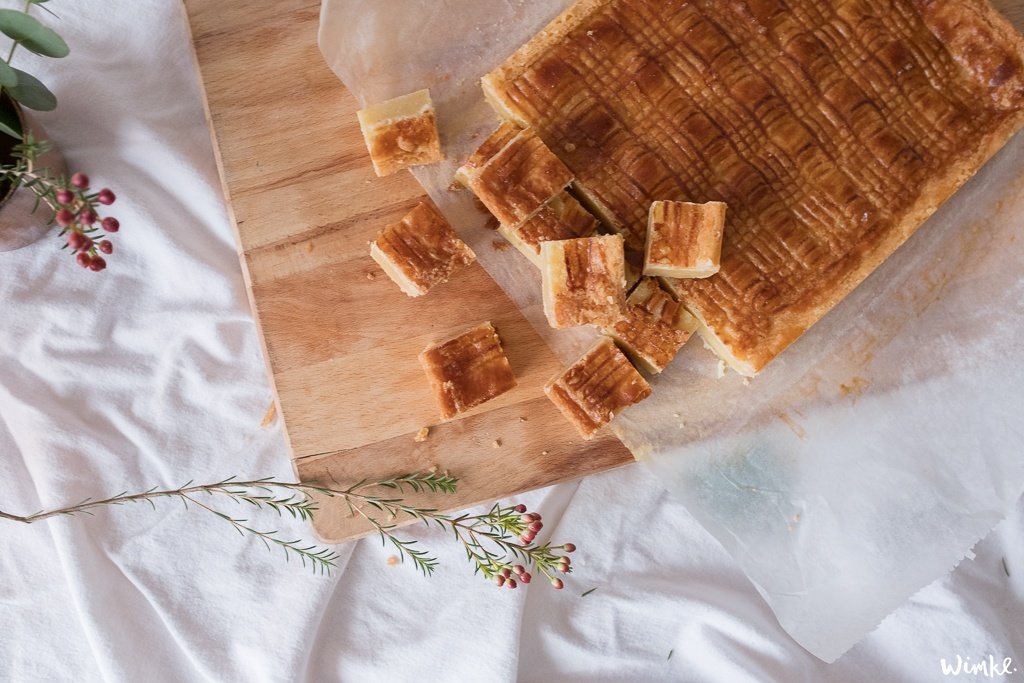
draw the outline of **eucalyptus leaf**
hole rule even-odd
[[[11,88],[17,85],[18,80],[16,72],[5,62],[0,61],[0,87],[7,88]]]
[[[53,58],[62,58],[68,55],[70,50],[65,41],[54,31],[43,24],[33,17],[20,11],[8,9],[0,9],[0,31],[34,53]]]
[[[7,90],[11,97],[24,106],[37,111],[51,111],[57,107],[57,101],[55,95],[40,81],[33,76],[18,69],[12,69],[16,72],[19,84]]]
[[[0,102],[0,132],[20,140],[22,139],[21,123],[17,115],[12,106],[4,106]]]

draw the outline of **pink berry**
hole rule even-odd
[[[75,215],[70,211],[66,209],[60,209],[56,214],[55,219],[58,225],[62,227],[67,227],[74,223],[75,219]]]
[[[104,270],[106,267],[106,263],[103,258],[98,256],[93,256],[90,261],[89,268],[94,271],[97,272]]]
[[[560,563],[556,569],[562,573],[567,573],[569,570],[569,565],[566,563]]]
[[[529,513],[522,516],[523,522],[528,523],[540,520],[540,516],[535,513]]]
[[[542,522],[536,521],[529,524],[528,527],[529,530],[535,533],[540,531],[543,527]]]
[[[109,188],[104,188],[98,193],[97,200],[100,204],[107,205],[113,204],[116,200],[116,195]]]
[[[495,584],[499,587],[503,586],[506,580],[505,577],[504,577],[499,574],[495,579]]]
[[[524,572],[524,573],[520,575],[520,581],[525,584],[527,584],[531,582],[532,578],[531,574],[527,573]]]
[[[518,504],[513,507],[513,511],[520,514],[525,513],[527,509],[525,505],[523,504]]]
[[[511,570],[507,568],[505,568],[500,571],[500,575],[504,578],[508,580],[511,575]]]
[[[575,552],[577,548],[576,547],[573,543],[568,543],[563,546],[563,547],[566,552],[571,553]]]
[[[90,266],[91,258],[89,254],[84,252],[79,252],[76,257],[76,261],[78,265],[84,268],[88,268]]]
[[[518,576],[522,576],[525,572],[525,568],[521,565],[515,565],[513,568],[513,572]]]
[[[528,531],[523,534],[520,538],[523,545],[528,545],[533,542],[535,538],[535,534]]]
[[[75,196],[70,190],[64,189],[56,191],[55,196],[58,203],[64,205],[69,205],[73,203],[75,199]]]
[[[111,217],[107,217],[102,220],[102,226],[104,230],[109,233],[116,233],[119,231],[120,227],[119,221],[115,218]]]
[[[74,230],[68,237],[68,246],[75,251],[88,251],[93,245],[92,240],[87,236]]]
[[[102,240],[104,241],[99,242],[98,247],[101,252],[108,255],[113,253],[113,247],[112,243],[106,240]]]
[[[563,580],[554,577],[551,581],[552,586],[556,589],[561,590],[564,586]]]
[[[84,210],[79,214],[79,218],[80,222],[84,225],[89,226],[93,225],[97,220],[97,215],[94,211],[90,210]]]
[[[507,582],[507,587],[511,589],[515,589],[517,587],[517,583],[515,579],[509,579]]]
[[[89,185],[89,177],[83,173],[79,172],[74,174],[71,178],[71,184],[76,187],[80,189],[86,189]]]

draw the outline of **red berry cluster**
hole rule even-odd
[[[53,192],[53,198],[56,203],[55,221],[62,229],[61,236],[67,235],[67,246],[75,254],[76,262],[82,267],[98,272],[106,268],[106,261],[99,253],[110,255],[113,251],[113,246],[105,233],[117,233],[121,226],[115,217],[100,218],[97,212],[99,205],[110,206],[116,201],[116,195],[109,189],[105,188],[94,193],[90,193],[90,180],[86,174],[78,172]]]

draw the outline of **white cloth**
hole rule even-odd
[[[440,554],[442,565],[432,579],[421,578],[411,566],[388,567],[389,551],[372,539],[340,547],[339,572],[320,578],[232,531],[223,521],[171,501],[128,506],[27,527],[0,519],[0,679],[15,681],[345,681],[468,680],[931,681],[941,678],[939,658],[996,656],[1024,663],[1024,548],[1024,505],[977,548],[977,558],[921,592],[833,666],[822,664],[785,635],[765,604],[720,547],[677,502],[662,494],[648,472],[635,467],[520,497],[546,515],[545,533],[577,544],[576,571],[560,594],[539,581],[517,591],[499,590],[473,575],[460,550],[436,530],[407,532]],[[20,514],[129,490],[238,476],[291,476],[279,428],[260,429],[270,393],[215,169],[188,40],[178,3],[164,0],[111,0],[106,3],[52,3],[73,54],[59,63],[20,54],[18,60],[50,85],[60,100],[59,112],[41,117],[74,170],[83,170],[121,196],[111,211],[123,224],[108,271],[97,275],[77,268],[54,238],[0,257],[0,509]],[[304,525],[246,512],[257,527],[310,536]]]

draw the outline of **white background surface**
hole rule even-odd
[[[1024,504],[977,549],[978,557],[919,594],[834,665],[822,665],[785,635],[762,600],[713,539],[639,466],[523,497],[546,515],[545,532],[578,544],[577,572],[560,594],[537,582],[527,590],[499,591],[473,575],[457,548],[436,532],[411,531],[441,555],[442,568],[428,581],[408,566],[387,567],[389,553],[373,540],[341,547],[341,570],[330,578],[314,577],[231,530],[224,522],[170,502],[126,508],[28,527],[0,521],[0,678],[13,681],[576,680],[815,681],[942,680],[940,657],[1014,657],[1024,681]],[[63,1],[53,2],[73,54],[61,63],[22,58],[59,95],[60,111],[43,119],[73,166],[120,194],[114,213],[124,225],[108,272],[97,274],[77,269],[54,238],[0,258],[0,509],[22,514],[113,492],[239,476],[290,476],[279,431],[258,429],[271,398],[219,189],[180,8],[174,0]],[[261,525],[304,534],[304,528],[260,516]]]

